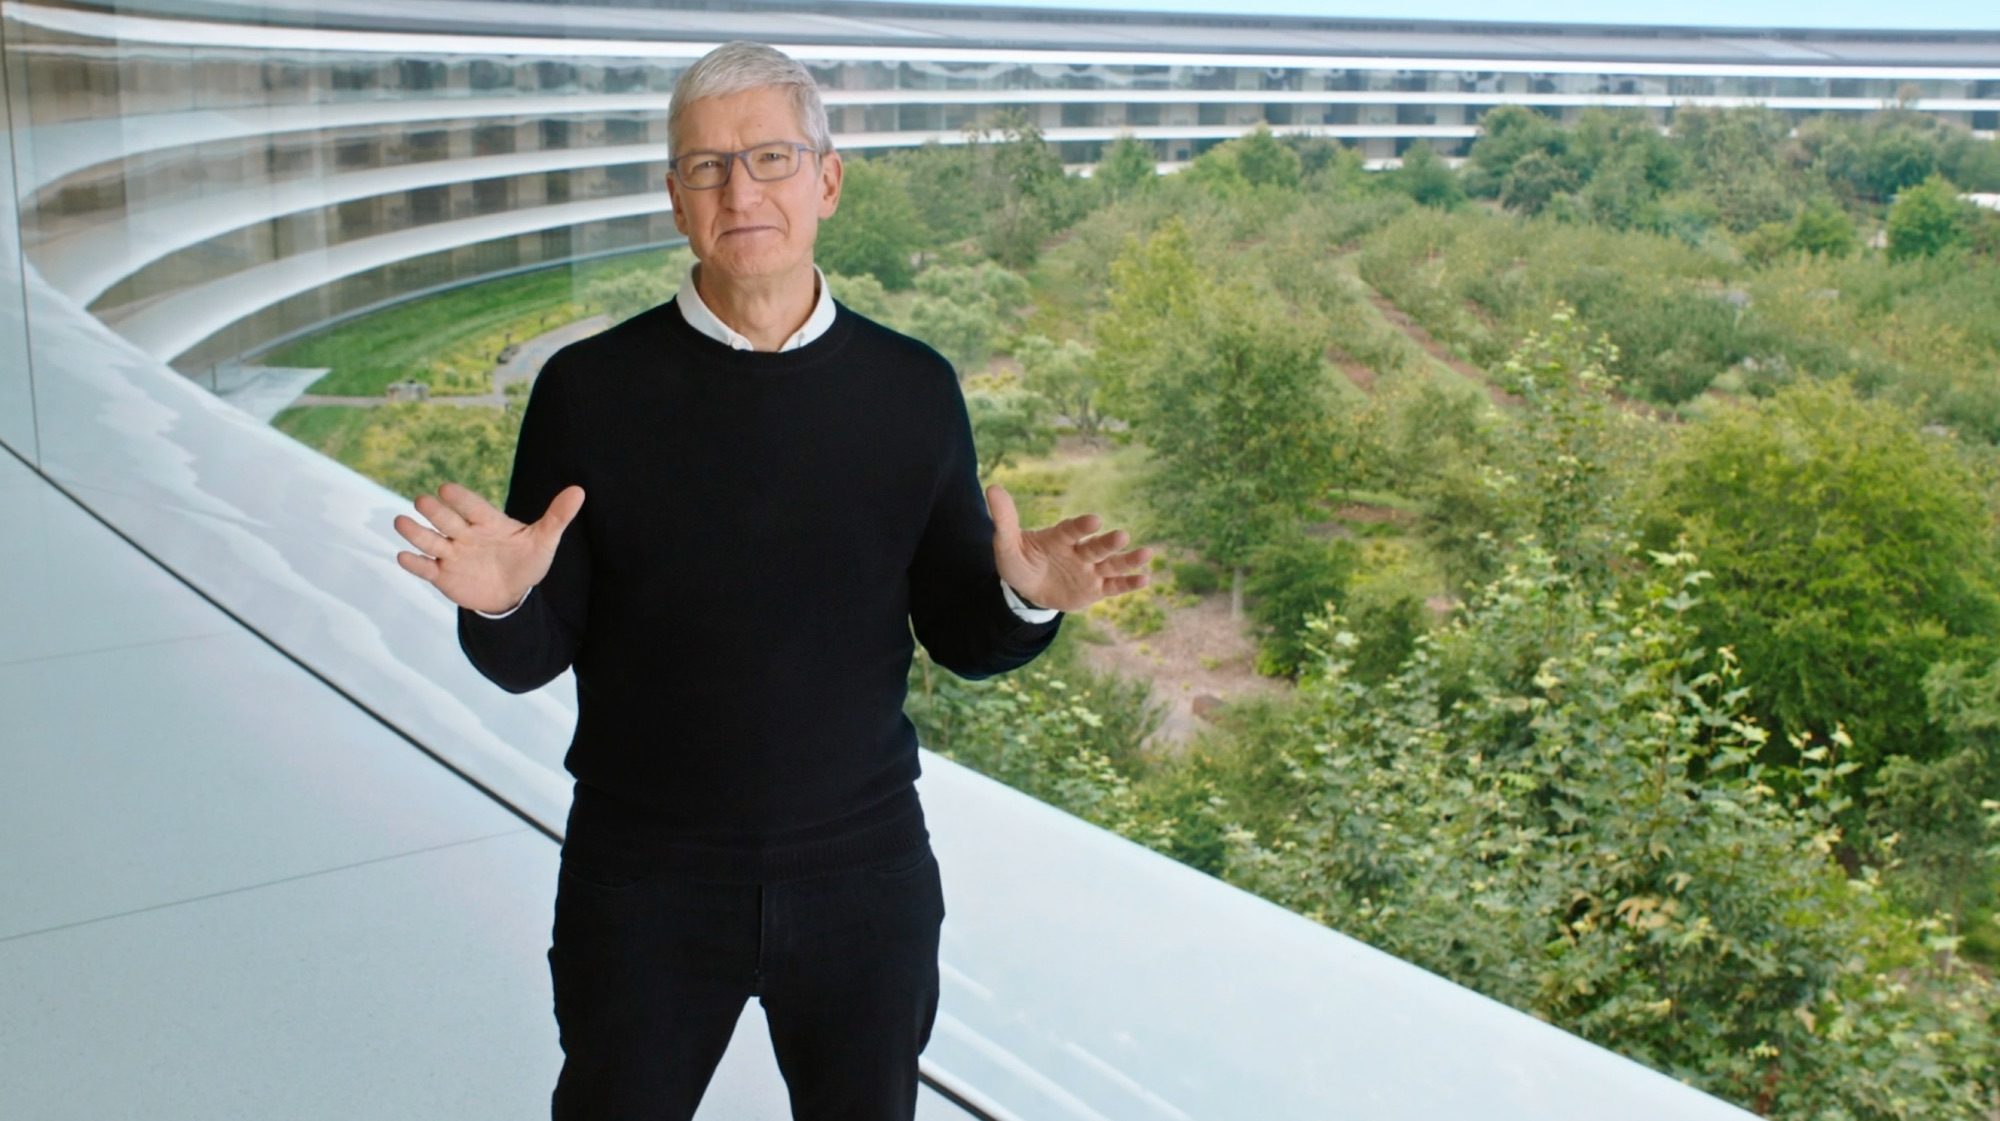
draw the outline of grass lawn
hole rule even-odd
[[[300,443],[351,467],[359,462],[361,435],[371,423],[373,410],[363,407],[337,406],[295,406],[281,411],[272,421],[272,426],[289,435]]]
[[[516,342],[580,318],[579,294],[588,281],[662,266],[667,250],[656,250],[564,268],[557,267],[476,284],[378,311],[293,343],[261,357],[269,365],[331,368],[307,390],[315,394],[374,396],[382,394],[389,383],[411,378],[433,384],[433,367],[460,352],[483,369],[510,334]],[[453,374],[453,384],[462,391],[490,392],[490,386],[464,385],[463,370]]]

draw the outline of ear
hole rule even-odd
[[[671,216],[678,232],[684,235],[688,232],[685,225],[681,198],[678,186],[671,172],[664,175],[664,182],[670,197],[671,209]]]
[[[821,157],[820,178],[821,193],[817,217],[822,220],[832,216],[837,211],[845,167],[837,150],[830,151]]]

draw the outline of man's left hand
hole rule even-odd
[[[1146,586],[1150,574],[1143,568],[1153,553],[1148,547],[1116,552],[1129,541],[1125,530],[1098,532],[1102,520],[1095,514],[1076,515],[1041,529],[1022,531],[1013,499],[999,484],[987,487],[986,496],[995,530],[994,551],[999,575],[1020,595],[1037,606],[1070,612],[1084,609],[1098,600]]]

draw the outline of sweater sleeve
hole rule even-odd
[[[949,401],[944,411],[945,444],[938,487],[908,575],[913,632],[933,660],[963,678],[975,681],[1024,666],[1048,647],[1060,628],[1061,612],[1041,622],[1025,621],[1009,604],[993,558],[993,526],[979,482],[969,415],[955,377],[950,374]]]
[[[571,666],[584,640],[591,566],[587,532],[591,511],[588,494],[583,508],[563,533],[549,571],[514,610],[497,617],[460,607],[456,627],[462,651],[482,674],[510,693],[525,693],[548,683]],[[568,371],[559,365],[560,354],[551,358],[536,379],[524,413],[504,509],[508,516],[528,524],[542,517],[556,493],[583,480],[576,466],[579,449],[574,428]]]

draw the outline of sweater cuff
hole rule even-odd
[[[505,618],[517,611],[525,602],[534,589],[531,587],[514,606],[498,614],[487,613],[476,609],[469,609],[479,616],[489,619],[500,619]]]
[[[1061,612],[1056,609],[1029,606],[1009,584],[1002,578],[1000,582],[1004,597],[1010,609],[1022,620],[1029,623],[1045,623],[1055,618]]]

